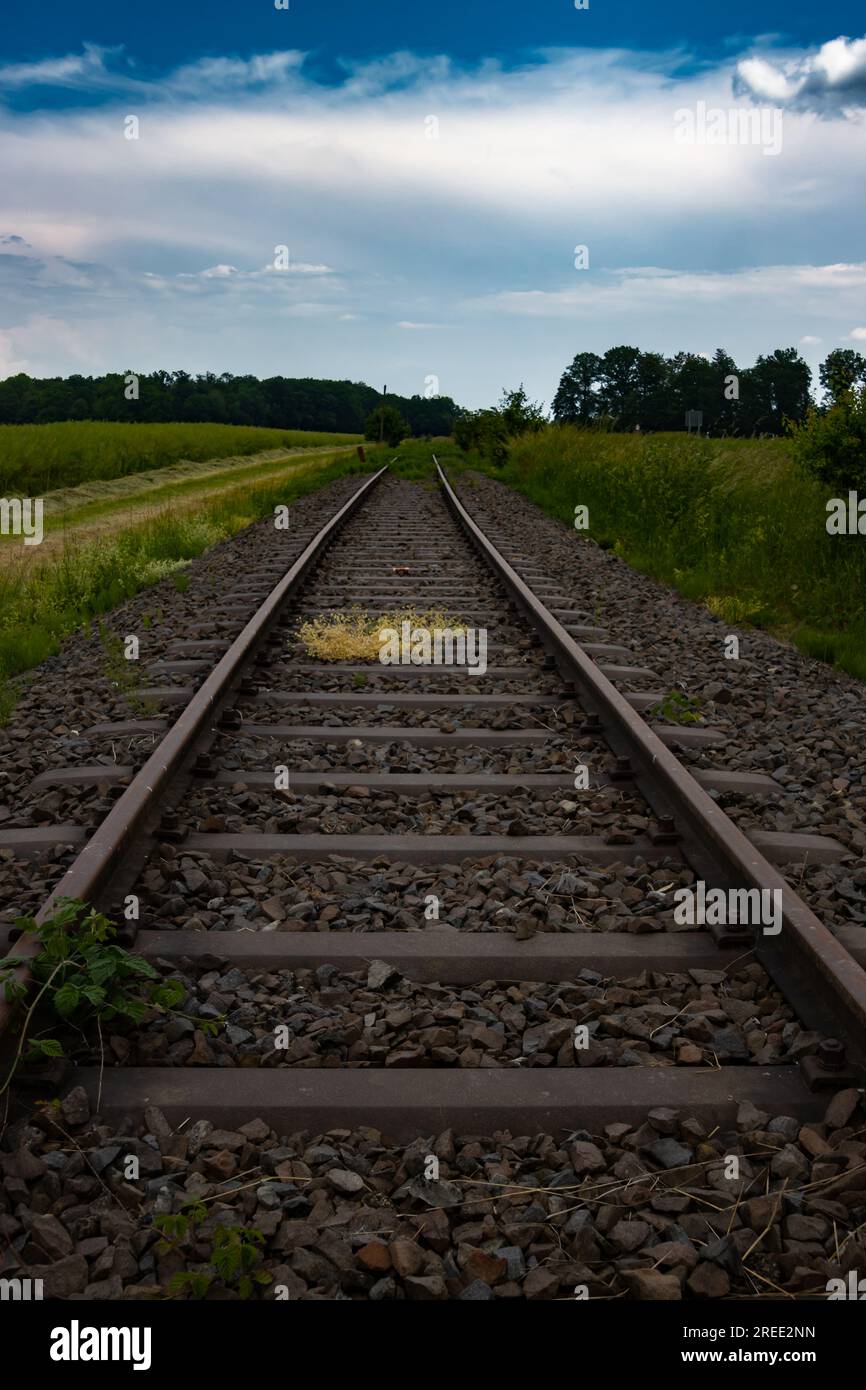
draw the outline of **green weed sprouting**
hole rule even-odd
[[[694,724],[700,721],[703,713],[701,702],[697,697],[692,697],[679,690],[673,690],[654,706],[650,709],[649,714],[663,718],[668,722],[684,725]]]
[[[185,1270],[175,1273],[168,1284],[170,1293],[189,1292],[193,1298],[204,1298],[215,1280],[219,1279],[227,1288],[234,1289],[243,1300],[250,1297],[256,1284],[263,1286],[271,1282],[271,1275],[258,1267],[261,1262],[265,1235],[256,1228],[217,1225],[213,1233],[211,1255],[212,1269]],[[177,1253],[187,1258],[189,1252],[185,1248],[200,1235],[196,1228],[206,1219],[207,1210],[203,1202],[187,1201],[178,1213],[160,1213],[154,1219],[154,1225],[164,1236],[156,1245],[157,1254]]]
[[[151,1010],[169,1011],[185,997],[185,988],[179,980],[164,980],[150,963],[113,942],[117,930],[107,917],[75,899],[61,898],[52,916],[40,924],[30,915],[19,918],[14,925],[23,932],[38,938],[40,950],[33,958],[8,954],[0,971],[0,991],[7,1002],[25,1005],[29,989],[16,975],[18,968],[26,964],[37,988],[22,1021],[12,1065],[0,1088],[1,1095],[8,1087],[19,1064],[65,1056],[61,1040],[44,1032],[30,1035],[37,1010],[53,1016],[54,1022],[72,1024],[80,1030],[97,1021],[102,1024],[125,1019],[139,1024]]]

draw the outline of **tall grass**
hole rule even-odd
[[[70,421],[45,424],[0,425],[0,494],[38,496],[50,490],[164,467],[182,460],[197,461],[221,457],[244,456],[271,449],[351,444],[359,441],[361,436],[216,424],[171,423],[137,424],[91,421]]]
[[[552,427],[514,442],[507,467],[495,474],[566,523],[573,526],[575,505],[589,508],[589,534],[644,572],[675,586],[685,596],[701,601],[731,625],[745,622],[783,632],[808,654],[834,663],[866,679],[866,546],[862,537],[828,535],[826,504],[833,491],[802,475],[793,461],[787,442],[779,440],[712,440],[675,434],[639,436],[583,431],[575,427]]]
[[[0,570],[0,724],[7,718],[14,704],[10,678],[34,666],[58,650],[62,637],[159,580],[171,577],[177,584],[182,567],[209,547],[271,513],[277,505],[289,503],[347,473],[370,471],[353,455],[339,459],[319,458],[289,472],[285,479],[252,489],[244,485],[227,489],[209,502],[166,509],[147,521],[113,532],[106,538],[93,541],[67,540],[62,549],[20,566],[9,565]]]

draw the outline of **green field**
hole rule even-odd
[[[577,505],[589,507],[589,535],[631,564],[701,602],[731,626],[755,625],[789,637],[805,652],[866,678],[866,549],[862,537],[830,536],[825,529],[827,489],[800,474],[785,442],[777,440],[705,440],[676,434],[639,437],[554,426],[512,442],[509,462],[501,470],[457,450],[452,441],[407,441],[396,449],[368,447],[365,466],[352,450],[244,462],[236,458],[241,435],[262,446],[262,435],[296,439],[290,432],[236,430],[221,426],[108,426],[110,432],[181,430],[185,456],[205,454],[208,443],[229,429],[235,460],[211,460],[212,466],[179,471],[169,486],[148,488],[146,517],[134,505],[142,500],[131,478],[129,495],[74,506],[55,543],[20,551],[22,562],[0,567],[0,719],[14,705],[15,687],[9,680],[55,652],[64,636],[162,578],[185,584],[184,565],[209,546],[270,513],[278,502],[288,502],[347,473],[367,472],[389,462],[395,475],[435,486],[431,454],[435,451],[451,474],[477,467],[516,489],[571,527]],[[110,529],[98,536],[89,527],[105,513]],[[24,431],[60,428],[38,426],[5,428]],[[304,443],[319,443],[322,436],[306,435]]]
[[[185,460],[195,461],[249,455],[269,450],[359,443],[362,436],[215,424],[132,424],[94,421],[69,421],[35,425],[0,425],[0,493],[5,496],[31,496],[100,479],[109,479],[163,467]]]
[[[430,443],[409,442],[397,450],[368,445],[366,463],[361,463],[354,449],[314,450],[281,458],[250,459],[249,463],[212,459],[207,467],[172,470],[171,486],[148,489],[144,517],[138,508],[142,498],[132,478],[125,492],[95,501],[62,494],[66,519],[61,533],[47,534],[44,546],[25,548],[9,540],[7,563],[0,567],[0,723],[10,716],[20,688],[15,678],[57,651],[63,638],[82,625],[106,613],[136,593],[163,580],[186,586],[185,564],[211,546],[273,512],[275,505],[288,503],[347,474],[368,473],[389,462],[398,476],[432,479],[431,449],[448,445],[446,440]],[[197,425],[188,428],[210,440],[223,426]],[[308,445],[323,438],[332,443],[346,437],[305,435]],[[272,431],[247,431],[258,443]],[[105,531],[93,532],[94,517],[105,523]],[[458,462],[452,446],[448,462]],[[114,430],[140,427],[109,426]]]
[[[860,678],[866,678],[866,546],[862,537],[828,535],[826,504],[835,491],[802,475],[785,440],[707,439],[671,433],[639,436],[552,426],[514,441],[505,469],[485,469],[572,527],[577,504],[589,507],[588,534],[640,570],[674,586],[687,597],[703,602],[725,622],[763,627],[790,638],[805,654],[836,664]]]
[[[246,481],[205,496],[189,491],[182,502],[158,510],[146,520],[116,526],[103,537],[83,540],[70,531],[61,547],[33,548],[26,564],[10,564],[0,568],[0,724],[9,716],[18,696],[18,683],[12,680],[57,651],[63,638],[80,626],[109,611],[139,591],[166,579],[183,588],[188,580],[182,572],[189,561],[213,545],[270,514],[278,504],[287,504],[347,473],[368,472],[371,464],[362,465],[353,451],[336,458],[329,453],[291,462],[282,478],[271,477],[257,484]],[[376,450],[372,451],[374,467],[379,461]]]

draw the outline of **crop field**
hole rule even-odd
[[[197,461],[260,453],[269,450],[358,443],[360,436],[206,423],[133,424],[93,421],[68,421],[42,424],[0,425],[0,494],[31,496],[100,479],[111,479],[175,464],[182,460]]]

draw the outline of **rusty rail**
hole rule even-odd
[[[683,853],[700,877],[782,892],[782,931],[775,943],[759,936],[755,953],[809,1026],[818,1027],[841,1039],[857,1068],[866,1068],[866,972],[699,784],[536,595],[483,532],[458,497],[434,455],[446,501],[474,547],[532,623],[548,651],[559,659],[562,669],[578,688],[582,705],[599,716],[606,739],[616,753],[625,752],[632,761],[635,783],[658,813],[674,816]]]
[[[283,606],[353,513],[358,509],[387,470],[387,465],[365,480],[312,539],[262,603],[182,711],[147,762],[139,770],[41,907],[36,919],[39,923],[47,919],[59,898],[72,898],[89,904],[106,885],[131,848],[134,838],[155,828],[170,787],[194,754],[196,741],[229,702],[243,670],[259,649]],[[17,942],[11,954],[29,961],[39,952],[38,938],[28,935]],[[14,1010],[6,1001],[0,998],[0,1034],[6,1029]],[[16,968],[15,977],[26,984],[31,975],[26,963]]]

